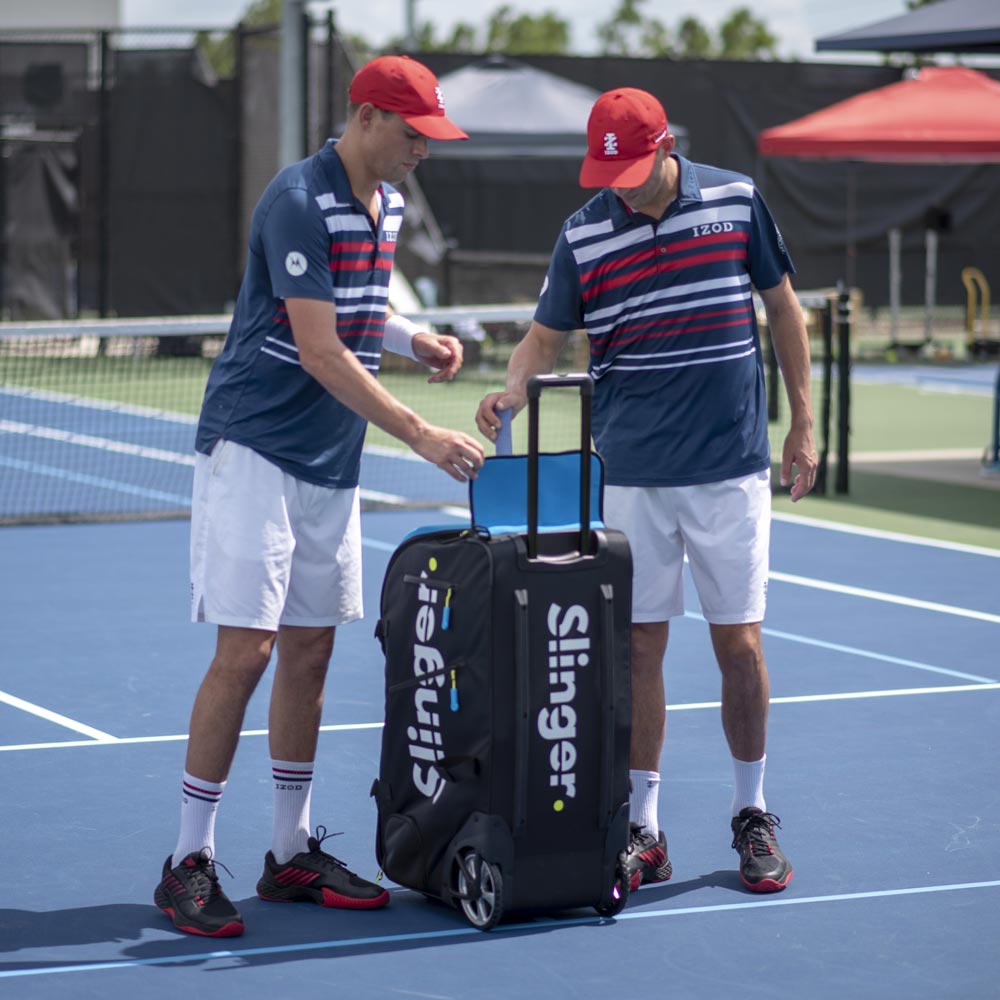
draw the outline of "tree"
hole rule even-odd
[[[777,38],[769,32],[765,23],[754,16],[748,8],[736,8],[719,28],[720,47],[719,58],[726,59],[756,60],[777,57]]]
[[[418,29],[416,40],[416,51],[469,52],[477,52],[477,32],[474,26],[464,22],[458,22],[453,26],[450,36],[444,39],[437,39],[435,27],[431,22],[424,22]],[[389,49],[402,49],[404,43],[400,40],[389,43]]]
[[[645,18],[639,7],[648,0],[620,0],[619,5],[609,20],[598,25],[597,34],[601,44],[601,54],[609,55],[670,56],[672,52],[670,34],[664,24],[655,18]]]
[[[749,59],[777,58],[777,38],[770,33],[764,21],[754,17],[748,8],[734,9],[719,29],[717,42],[696,16],[683,17],[673,34],[656,18],[646,17],[640,7],[648,0],[619,0],[619,5],[609,20],[599,25],[597,29],[602,55],[633,55],[655,57]]]
[[[540,15],[516,14],[508,4],[495,9],[489,19],[486,31],[486,51],[512,55],[527,54],[567,54],[569,47],[570,28],[568,23],[551,11],[544,12]]]
[[[707,29],[697,18],[690,16],[683,19],[680,23],[677,30],[677,57],[692,59],[705,59],[713,57],[714,47],[712,39]]]
[[[197,49],[208,62],[216,76],[222,78],[229,78],[235,75],[236,52],[235,33],[231,31],[221,34],[202,31],[197,33],[195,43]],[[241,23],[251,26],[279,24],[281,19],[282,0],[251,0],[244,12]]]

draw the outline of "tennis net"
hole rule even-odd
[[[224,343],[229,316],[129,320],[0,324],[0,524],[173,517],[189,515],[196,422],[210,366]],[[368,506],[436,507],[467,503],[467,489],[413,454],[393,438],[371,426],[362,462],[362,501]],[[427,370],[387,354],[380,378],[391,392],[434,423],[475,433],[474,412],[484,392],[503,385],[504,362],[481,357],[450,384],[427,384]],[[515,307],[483,314],[501,316],[504,323],[521,314]],[[425,320],[448,320],[447,310],[425,316]]]
[[[37,323],[0,323],[0,524],[177,517],[189,516],[196,422],[211,364],[223,346],[231,317],[220,316]],[[385,354],[380,379],[393,394],[432,423],[478,435],[473,416],[484,393],[502,387],[510,351],[530,318],[531,306],[478,306],[424,311],[413,318],[458,332],[474,328],[482,339],[466,341],[466,365],[454,382],[428,384],[427,369],[393,355]],[[395,439],[370,425],[362,458],[361,493],[363,506],[427,508],[467,504],[468,489],[412,453]],[[573,392],[542,394],[540,445],[546,451],[576,449],[579,442],[579,400]],[[817,487],[824,490],[830,426],[833,342],[836,300],[825,296],[812,301],[800,296],[803,305],[823,311],[825,333],[819,359],[823,368],[823,400],[820,410],[821,480]],[[571,338],[555,370],[584,371],[587,363],[586,336]],[[846,492],[846,422],[839,434],[838,492]],[[526,451],[526,419],[514,422],[514,451]],[[768,394],[776,408],[779,392],[775,367]],[[846,362],[838,373],[841,390],[848,390]],[[839,358],[848,360],[846,328]],[[844,421],[850,401],[844,398],[839,408]]]

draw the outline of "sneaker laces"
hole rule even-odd
[[[233,874],[224,864],[213,857],[213,853],[210,848],[205,847],[195,855],[195,865],[189,866],[182,865],[185,869],[186,878],[191,882],[190,891],[197,895],[204,895],[207,902],[214,898],[216,894],[221,892],[216,867],[221,867],[233,879]]]
[[[636,823],[630,823],[630,837],[626,855],[630,857],[658,844],[658,840],[648,833],[644,831],[640,824]]]
[[[735,849],[740,849],[740,841],[745,839],[752,855],[773,855],[774,851],[771,841],[774,837],[774,828],[780,828],[780,818],[770,812],[753,812],[739,821],[739,825],[734,832],[734,838],[731,846]]]
[[[308,848],[310,853],[319,855],[324,862],[328,862],[328,867],[333,868],[347,868],[346,863],[328,852],[322,850],[321,846],[324,841],[329,838],[342,835],[343,831],[328,834],[326,826],[321,825],[316,827],[315,836],[308,837]]]

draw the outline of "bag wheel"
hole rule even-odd
[[[497,925],[502,917],[504,908],[503,895],[503,882],[500,870],[496,865],[481,858],[473,848],[467,848],[456,855],[455,890],[459,905],[469,922],[478,929],[486,931]]]
[[[627,903],[630,893],[630,880],[628,876],[625,852],[621,852],[618,857],[616,868],[616,877],[612,889],[612,898],[610,903],[596,905],[595,909],[600,916],[607,917],[613,917],[622,911]]]

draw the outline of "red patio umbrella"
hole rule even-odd
[[[763,155],[831,159],[934,164],[1000,162],[1000,83],[980,72],[963,67],[925,67],[912,77],[848,99],[784,125],[764,130],[758,136],[758,149]]]
[[[963,67],[925,67],[906,79],[845,100],[791,122],[761,131],[758,137],[758,150],[762,155],[815,159],[939,165],[1000,162],[1000,83],[983,73]],[[927,230],[926,340],[930,340],[930,322],[936,278],[936,231]],[[853,285],[853,174],[848,170],[848,282]],[[891,235],[893,287],[899,289],[899,231]],[[897,325],[898,289],[893,294],[893,343]]]

